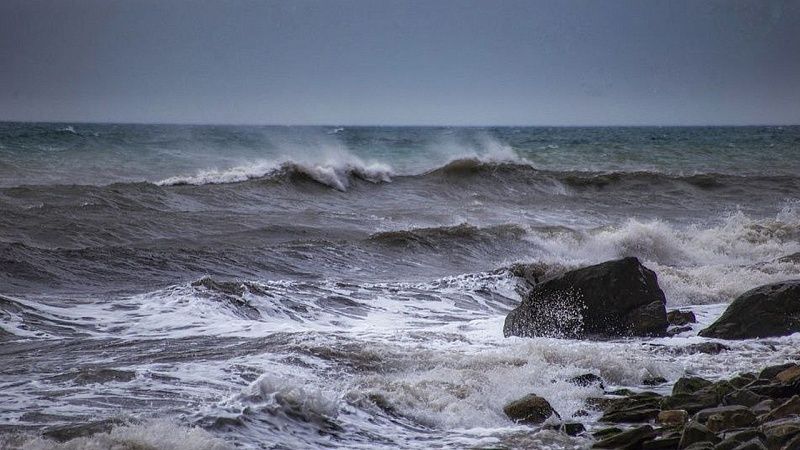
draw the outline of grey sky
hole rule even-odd
[[[0,4],[0,119],[16,120],[304,124],[529,124],[533,125],[626,124],[800,124],[800,1],[446,1],[184,1],[71,1],[3,0]]]

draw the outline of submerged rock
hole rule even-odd
[[[800,331],[800,280],[790,280],[759,287],[744,293],[733,301],[720,318],[710,326],[700,332],[699,336],[724,339],[742,339],[784,336]]]
[[[537,284],[523,300],[521,304],[506,317],[503,335],[529,337],[542,336],[572,338],[634,336],[665,336],[668,325],[665,306],[666,300],[663,292],[658,285],[656,274],[642,265],[637,258],[629,257],[571,271]]]
[[[668,312],[667,316],[668,324],[676,326],[682,326],[697,322],[695,315],[692,311],[687,311],[673,310]]]
[[[512,420],[516,422],[531,424],[539,424],[544,422],[553,415],[560,417],[556,411],[551,406],[547,400],[534,394],[529,394],[522,398],[511,402],[504,407],[504,413]]]
[[[587,387],[588,386],[597,385],[600,389],[604,389],[603,379],[599,376],[591,373],[587,373],[572,378],[566,381],[572,384],[579,386]]]

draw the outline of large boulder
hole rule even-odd
[[[790,280],[759,287],[744,293],[733,301],[719,319],[710,326],[700,332],[700,336],[723,339],[743,339],[782,336],[788,335],[800,331],[800,280]]]
[[[656,274],[642,265],[637,258],[630,257],[570,271],[535,285],[519,306],[508,315],[505,321],[504,335],[528,337],[540,336],[574,338],[600,338],[626,336],[664,336],[668,325],[665,306],[666,300],[663,292],[658,286]]]

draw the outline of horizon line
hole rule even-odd
[[[373,124],[367,123],[355,123],[351,124],[314,122],[304,123],[276,123],[254,122],[183,122],[129,121],[53,120],[26,120],[0,119],[0,123],[41,124],[120,125],[155,125],[178,126],[225,126],[278,127],[352,127],[373,128],[382,127],[405,128],[521,128],[634,128],[660,127],[664,128],[673,127],[677,128],[744,127],[793,127],[800,126],[800,123],[729,123],[685,124],[680,123],[668,124],[633,124],[629,123],[615,124],[473,124],[399,123]]]

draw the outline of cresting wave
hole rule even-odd
[[[207,170],[188,176],[175,176],[153,183],[160,186],[224,184],[239,183],[251,180],[291,181],[298,178],[305,178],[341,191],[346,191],[356,179],[374,183],[388,183],[394,178],[410,179],[459,178],[466,179],[489,176],[500,178],[507,178],[511,181],[555,181],[567,188],[578,190],[638,186],[652,189],[668,185],[684,185],[704,190],[751,185],[772,186],[776,189],[788,191],[800,188],[800,178],[783,175],[738,175],[719,173],[696,173],[688,175],[655,171],[616,171],[608,172],[539,170],[530,163],[518,161],[489,161],[476,158],[463,158],[453,160],[441,166],[416,173],[404,174],[383,163],[366,164],[357,160],[340,163],[304,163],[289,161],[276,163],[264,162],[222,170]]]

